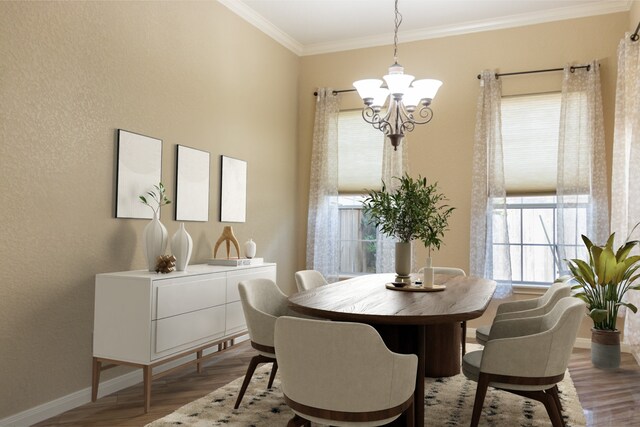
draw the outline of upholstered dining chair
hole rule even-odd
[[[295,313],[288,308],[288,298],[271,279],[253,279],[239,282],[238,286],[240,297],[252,346],[259,353],[251,359],[234,408],[238,408],[256,367],[262,363],[274,363],[267,387],[271,389],[278,367],[274,347],[274,332],[276,319],[280,316],[285,315],[295,316]]]
[[[571,292],[571,286],[566,278],[562,278],[554,282],[541,297],[525,300],[504,302],[498,306],[494,321],[538,316],[543,315],[551,311],[557,302],[562,298],[569,296]],[[482,325],[476,329],[476,341],[484,346],[490,335],[491,325]]]
[[[298,291],[300,292],[328,284],[324,277],[321,273],[315,270],[303,270],[295,273],[295,279]]]
[[[489,386],[542,402],[546,409],[554,427],[559,427],[564,425],[561,413],[562,409],[557,386],[564,376],[581,321],[585,314],[585,303],[577,298],[567,297],[559,300],[550,312],[541,316],[495,321],[491,328],[491,334],[483,350],[473,351],[463,357],[462,371],[466,377],[478,383],[475,398],[471,426],[478,426],[485,397]]]
[[[331,322],[289,317],[281,317],[276,321],[275,346],[280,372],[281,385],[285,401],[295,414],[287,426],[310,426],[310,422],[336,426],[375,426],[389,423],[406,411],[409,426],[413,426],[413,398],[417,369],[417,356],[412,354],[397,354],[389,350],[376,330],[370,325],[348,322]]]
[[[459,268],[449,267],[433,267],[434,274],[441,274],[453,276],[466,276],[465,271]],[[466,354],[466,340],[467,324],[466,320],[461,322],[461,331],[462,329],[461,339],[462,355]]]

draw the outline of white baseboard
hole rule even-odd
[[[591,342],[590,338],[584,338],[578,337],[574,344],[574,348],[587,349],[591,349]],[[628,353],[632,353],[631,349],[629,345],[625,343],[621,343],[621,352]],[[476,330],[475,328],[467,328],[467,337],[471,338],[475,338],[475,334]]]
[[[0,426],[5,427],[24,427],[32,425],[58,415],[67,411],[91,402],[91,386],[45,403],[0,420]],[[136,369],[135,371],[122,375],[112,379],[100,382],[99,389],[98,398],[105,396],[142,382],[143,378],[141,369]],[[161,372],[172,368],[195,358],[195,355],[189,355],[158,367],[155,372]],[[204,351],[205,355],[217,352],[217,347],[213,347]],[[236,344],[237,343],[247,340],[247,335],[235,339]]]

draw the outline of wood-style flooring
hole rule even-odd
[[[197,374],[194,368],[188,367],[153,382],[151,411],[147,414],[143,413],[142,384],[136,385],[99,399],[94,403],[87,404],[35,425],[38,426],[142,426],[166,415],[183,405],[199,398],[243,375],[251,357],[255,354],[248,342],[243,342],[224,351],[207,362],[201,374]],[[591,363],[589,350],[575,349],[571,358],[569,368],[587,419],[587,426],[614,427],[640,426],[640,368],[631,355],[623,353],[621,368],[613,371],[605,371],[594,368]]]

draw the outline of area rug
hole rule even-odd
[[[272,388],[267,390],[267,386],[271,365],[265,365],[256,371],[238,410],[232,409],[243,378],[239,378],[234,381],[202,398],[188,404],[170,414],[147,425],[147,427],[190,426],[196,427],[213,426],[285,426],[293,414],[283,400],[278,375]],[[461,374],[450,378],[425,379],[425,425],[437,427],[444,426],[469,426],[476,388],[476,383],[467,379]],[[509,426],[532,427],[551,425],[544,406],[540,402],[530,400],[502,391],[489,388],[483,409],[480,426]],[[567,427],[586,426],[586,421],[573,384],[567,371],[564,380],[558,385],[563,408],[563,414]]]

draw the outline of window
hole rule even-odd
[[[555,195],[557,178],[557,160],[560,119],[560,92],[502,98],[502,131],[505,185],[507,193],[506,207],[509,243],[494,234],[493,247],[508,244],[511,261],[511,275],[513,284],[550,284],[559,274],[565,274],[562,259],[581,256],[582,247],[574,244],[559,247],[557,237],[557,200]],[[564,241],[580,241],[579,236],[586,227],[587,195],[578,195],[576,199],[577,224],[571,232],[565,229],[565,233],[578,233],[578,239],[564,239]],[[494,277],[499,280],[508,278],[503,266],[507,263],[494,256]]]
[[[384,137],[382,133],[366,123],[362,118],[360,110],[340,111],[338,124],[339,146],[338,163],[339,219],[340,223],[339,246],[339,271],[341,276],[375,273],[376,269],[376,253],[377,231],[375,227],[369,224],[362,211],[362,202],[366,194],[366,190],[373,189],[379,189],[381,185],[381,171]]]

